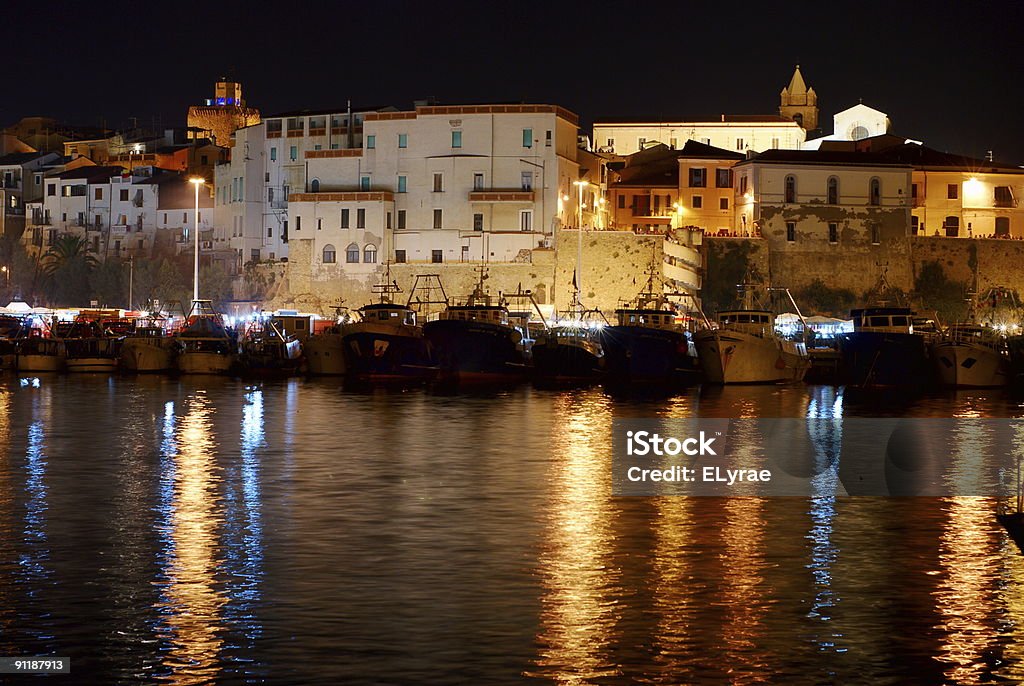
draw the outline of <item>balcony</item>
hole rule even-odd
[[[1004,197],[994,198],[993,207],[996,208],[1015,208],[1019,205],[1017,199],[1012,197],[1008,198]]]
[[[469,193],[469,202],[500,203],[532,203],[535,199],[535,194],[533,190],[513,189],[489,189],[485,190],[474,190]]]
[[[289,196],[289,202],[394,202],[394,195],[393,191],[327,191],[329,192],[306,193],[294,193]]]
[[[303,137],[304,133],[304,129],[300,128],[295,129],[289,129],[287,132],[287,137],[292,138]]]
[[[308,150],[304,152],[305,159],[319,159],[338,158],[359,157],[363,156],[363,148],[354,148],[350,149],[316,150]]]
[[[111,233],[114,235],[122,235],[126,234],[130,232],[130,225],[126,224],[112,224],[111,227]]]
[[[309,136],[326,136],[326,127],[319,127],[317,128],[309,128]]]

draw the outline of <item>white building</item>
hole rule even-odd
[[[803,144],[802,149],[809,150],[818,150],[823,142],[830,141],[859,141],[864,139],[889,133],[891,126],[891,121],[885,113],[863,104],[859,104],[833,115],[833,133],[827,136],[808,140]]]
[[[624,122],[620,121],[595,122],[593,129],[594,144],[599,151],[623,155],[633,154],[647,147],[660,143],[675,149],[681,149],[688,139],[722,149],[744,153],[748,151],[761,151],[769,149],[800,149],[806,137],[804,129],[796,122],[777,115],[722,115],[720,121]]]
[[[0,156],[0,234],[19,239],[24,229],[26,217],[26,204],[38,201],[43,193],[42,178],[47,167],[56,163],[60,159],[56,153],[37,152],[21,152]]]
[[[289,197],[290,236],[294,239],[312,239],[313,270],[322,275],[367,275],[377,270],[376,264],[388,258],[398,263],[530,262],[532,249],[551,247],[556,228],[572,221],[578,196],[577,115],[555,105],[419,106],[414,111],[369,113],[363,120],[363,148],[306,150],[304,158],[308,182],[307,192],[292,192]]]

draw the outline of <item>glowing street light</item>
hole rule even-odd
[[[194,244],[194,291],[193,302],[199,301],[199,190],[201,185],[205,184],[205,179],[201,177],[192,177],[188,180],[194,185],[195,191]]]

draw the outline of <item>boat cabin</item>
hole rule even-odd
[[[440,314],[440,318],[450,320],[486,322],[505,326],[509,326],[509,313],[506,307],[495,305],[464,305],[462,306],[450,306]]]
[[[725,329],[760,336],[770,336],[774,334],[775,318],[772,312],[757,310],[735,310],[719,312],[717,318],[718,328]]]
[[[416,326],[416,312],[407,306],[393,303],[379,303],[362,307],[358,310],[364,322],[371,323],[375,322],[397,324],[408,326]]]
[[[851,310],[850,315],[853,321],[854,331],[893,333],[905,333],[910,334],[914,333],[913,314],[909,308],[897,308],[871,308]]]
[[[301,341],[305,341],[311,333],[312,328],[310,315],[304,314],[280,312],[273,315],[273,321],[275,326],[287,336],[293,337]]]
[[[673,310],[651,309],[634,309],[622,308],[615,311],[617,326],[632,326],[657,329],[676,330],[680,328],[676,320],[676,314]]]

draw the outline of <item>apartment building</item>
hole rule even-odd
[[[25,226],[26,214],[26,204],[34,202],[41,198],[43,193],[42,178],[47,168],[59,161],[59,156],[54,153],[22,152],[0,156],[0,234],[17,239],[21,237]]]

